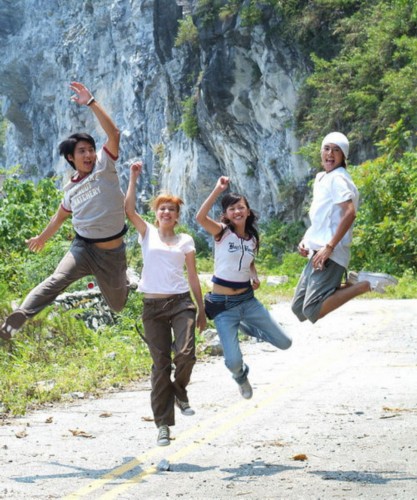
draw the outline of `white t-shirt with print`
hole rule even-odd
[[[83,237],[91,239],[108,238],[121,232],[125,223],[124,196],[121,190],[115,164],[116,160],[105,147],[98,151],[95,165],[91,173],[78,181],[76,175],[64,186],[64,197],[61,205],[64,210],[72,213],[72,223],[76,232]]]
[[[234,282],[245,282],[249,281],[251,276],[250,265],[254,261],[256,249],[256,242],[255,238],[245,239],[242,238],[228,228],[227,228],[219,241],[215,241],[215,251],[214,274],[217,277],[224,280]]]

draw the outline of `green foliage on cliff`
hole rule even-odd
[[[193,22],[192,16],[188,15],[183,19],[179,21],[178,31],[177,36],[175,40],[175,46],[179,47],[187,43],[194,47],[198,42],[198,31],[196,27]]]
[[[348,134],[351,141],[353,155],[361,148],[372,154],[377,153],[373,145],[384,138],[388,127],[400,120],[408,130],[417,130],[417,101],[416,84],[417,64],[417,3],[412,0],[222,0],[198,0],[194,13],[195,20],[203,25],[239,16],[240,24],[249,28],[262,23],[267,33],[285,39],[290,45],[296,42],[311,67],[311,73],[300,93],[297,115],[297,125],[300,138],[305,144],[316,141],[330,130],[340,130]],[[409,138],[411,148],[416,142],[414,136]]]
[[[360,8],[350,16],[340,17],[334,25],[332,35],[340,47],[336,54],[312,55],[314,70],[307,80],[298,117],[301,137],[317,138],[331,130],[337,129],[348,133],[354,152],[357,147],[374,143],[383,139],[387,128],[393,123],[401,120],[407,129],[416,131],[417,123],[416,71],[417,67],[417,4],[411,0],[375,0],[357,3]]]
[[[183,111],[181,124],[180,125],[180,129],[182,129],[186,136],[192,139],[197,137],[199,133],[198,120],[196,111],[197,99],[195,96],[190,96],[190,97],[181,102]]]

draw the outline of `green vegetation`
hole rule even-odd
[[[385,140],[379,144],[382,155],[374,160],[367,161],[352,171],[353,177],[361,195],[362,202],[355,225],[352,266],[361,267],[371,270],[379,269],[396,275],[400,275],[406,272],[417,273],[417,204],[417,151],[402,153],[402,144],[408,135],[401,125],[396,124],[388,134]]]
[[[180,125],[180,129],[182,129],[186,136],[192,139],[198,137],[199,133],[198,119],[196,110],[197,100],[197,96],[190,96],[190,97],[181,102],[183,108],[182,121]]]
[[[196,27],[193,22],[192,17],[189,15],[183,19],[179,21],[178,31],[177,36],[175,40],[175,46],[179,47],[185,44],[189,44],[192,46],[196,46],[198,43],[198,31]]]
[[[94,395],[114,387],[119,388],[149,373],[151,363],[146,345],[138,334],[142,329],[141,319],[142,299],[140,294],[132,293],[123,312],[114,316],[114,324],[93,331],[87,328],[81,318],[85,310],[65,310],[59,306],[50,306],[26,324],[11,343],[3,342],[0,346],[0,412],[8,411],[12,414],[23,414],[27,408],[49,401],[59,401],[75,392],[82,392]],[[405,156],[394,164],[399,181],[386,166],[392,160],[401,144],[394,138],[398,135],[394,129],[387,141],[381,145],[383,155],[372,167],[366,163],[355,171],[356,180],[365,193],[353,256],[359,268],[377,263],[382,271],[397,271],[401,283],[387,296],[402,298],[417,297],[417,288],[414,241],[411,236],[415,230],[415,215],[411,218],[416,186],[416,153]],[[53,180],[44,180],[38,184],[9,177],[4,184],[4,191],[0,195],[0,251],[8,257],[0,261],[0,319],[10,312],[12,301],[19,302],[23,296],[53,270],[68,246],[72,231],[69,225],[64,227],[39,255],[27,251],[24,240],[40,231],[54,212],[61,196],[60,191],[55,188]],[[266,304],[272,304],[278,300],[291,297],[305,261],[294,251],[303,231],[301,223],[287,224],[277,221],[271,221],[260,228],[262,244],[257,265],[260,276],[276,275],[288,277],[288,281],[279,285],[262,285],[256,295]],[[199,272],[211,272],[213,268],[212,256],[206,240],[188,228],[180,226],[179,230],[189,232],[196,240]],[[389,199],[399,200],[405,192],[408,203],[402,201],[398,207],[396,224],[407,231],[407,237],[398,242],[401,229],[395,230],[384,217],[381,207],[393,217],[395,208]],[[128,252],[129,266],[139,270],[141,266],[141,255],[136,243]],[[381,250],[382,257],[378,260],[378,242],[392,241]],[[136,242],[136,232],[130,227],[127,240]],[[73,284],[74,288],[85,289],[85,282]],[[153,221],[153,213],[147,213],[144,218]],[[373,230],[368,238],[365,227]],[[203,290],[207,292],[207,285],[203,283]],[[365,247],[367,252],[360,251]]]
[[[213,23],[226,21],[237,14],[248,31],[257,24],[265,23],[267,35],[277,34],[290,44],[297,43],[311,64],[311,73],[300,95],[297,119],[299,137],[305,146],[301,152],[317,165],[320,138],[331,129],[341,130],[351,138],[353,155],[362,147],[374,158],[350,169],[361,194],[361,206],[355,225],[351,267],[395,274],[399,279],[399,285],[387,293],[388,298],[417,298],[417,208],[417,136],[416,76],[417,72],[417,4],[412,0],[198,0],[193,15],[180,22],[176,45],[198,43],[198,29],[206,29]],[[60,399],[66,394],[80,391],[95,394],[112,387],[120,387],[150,372],[150,360],[146,346],[138,334],[142,305],[141,294],[131,294],[123,313],[115,316],[115,324],[92,331],[85,327],[79,310],[66,311],[52,305],[27,324],[12,343],[0,345],[0,407],[15,414],[24,413],[29,406]],[[56,210],[61,198],[52,179],[46,179],[37,184],[16,179],[17,171],[8,174],[0,194],[0,320],[31,289],[53,270],[68,247],[72,236],[71,224],[67,223],[39,255],[26,250],[25,240],[38,233]],[[304,229],[300,223],[288,224],[274,219],[260,228],[262,243],[257,266],[260,275],[285,275],[289,280],[285,284],[261,287],[257,295],[265,304],[291,296],[305,261],[294,251]],[[183,114],[180,127],[189,138],[198,138],[197,97],[193,95],[182,102]],[[196,240],[199,272],[210,272],[213,266],[211,253],[205,239],[190,231]],[[128,251],[130,266],[140,269],[141,257],[137,247]],[[164,154],[162,145],[157,145],[153,153],[161,160]],[[0,150],[6,125],[0,116]],[[137,240],[132,227],[128,234],[129,241]],[[85,288],[84,282],[72,286]],[[291,196],[291,185],[285,195]]]

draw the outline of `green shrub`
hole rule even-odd
[[[188,44],[195,47],[198,43],[198,31],[196,27],[193,22],[191,15],[187,15],[184,19],[179,20],[178,32],[175,41],[175,46],[179,47],[183,45]]]
[[[180,129],[184,132],[186,136],[192,139],[196,138],[199,134],[199,130],[197,112],[196,113],[197,98],[193,95],[181,102],[183,111],[182,117],[182,121],[180,125]]]

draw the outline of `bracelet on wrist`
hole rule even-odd
[[[87,101],[86,105],[89,106],[94,102],[95,102],[95,100],[94,96],[91,96],[89,100]]]
[[[334,246],[332,245],[327,243],[325,246],[327,248],[329,248],[333,253],[334,249]]]

